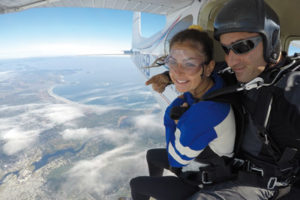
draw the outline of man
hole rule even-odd
[[[240,147],[236,153],[236,157],[233,163],[235,172],[232,179],[218,183],[207,184],[194,195],[191,199],[277,199],[289,193],[292,184],[294,192],[298,185],[300,160],[300,114],[299,107],[300,102],[294,100],[299,98],[299,85],[293,84],[292,90],[288,91],[287,82],[291,81],[291,76],[299,76],[292,69],[296,71],[300,68],[300,58],[288,58],[285,53],[280,51],[280,27],[277,15],[263,0],[230,0],[219,12],[214,23],[214,36],[221,44],[225,53],[225,61],[234,73],[238,83],[237,91],[238,91],[247,115],[245,132],[240,136],[241,140],[237,142]],[[161,81],[168,79],[162,74],[151,78],[146,84],[153,84],[153,88],[160,92],[164,90],[166,81]],[[291,192],[287,197],[294,199],[295,193]],[[208,180],[204,182],[212,182]]]

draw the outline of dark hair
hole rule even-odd
[[[203,50],[203,52],[206,56],[206,60],[205,64],[207,64],[212,60],[213,56],[213,41],[208,35],[206,32],[201,31],[194,29],[187,29],[180,32],[179,32],[171,39],[169,47],[171,49],[172,46],[176,43],[182,43],[188,41],[195,45],[196,46],[200,44],[202,46]]]

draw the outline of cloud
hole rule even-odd
[[[76,128],[71,129],[69,128],[60,133],[65,140],[87,140],[91,138],[96,138],[94,137],[100,138],[100,143],[103,143],[115,146],[119,146],[124,144],[124,143],[128,144],[132,144],[135,143],[136,139],[136,135],[128,133],[128,131],[119,129],[110,129],[102,127],[97,127],[95,128],[80,128],[76,129]]]
[[[138,94],[141,95],[149,97],[153,97],[151,96],[153,95],[151,91],[139,91]]]
[[[78,108],[69,105],[61,104],[53,104],[55,105],[50,105],[41,110],[45,117],[54,122],[60,124],[73,120],[77,118],[82,117],[84,116],[83,112]]]
[[[15,73],[12,71],[0,71],[0,82],[5,81],[11,79],[14,75],[15,77]]]
[[[148,114],[131,118],[131,122],[130,129],[111,129],[98,127],[92,128],[67,129],[61,133],[64,139],[77,139],[89,137],[95,137],[93,141],[98,140],[100,141],[96,143],[104,149],[108,148],[102,145],[113,146],[111,149],[91,159],[82,160],[74,164],[74,166],[64,175],[66,178],[59,191],[64,191],[61,198],[68,199],[70,194],[93,194],[94,198],[105,200],[116,199],[122,195],[126,194],[130,191],[129,184],[130,179],[134,177],[148,174],[148,170],[145,157],[146,150],[150,148],[154,148],[162,145],[164,132],[160,114]]]
[[[62,188],[63,191],[67,191],[68,194],[85,192],[88,193],[96,193],[99,199],[117,199],[110,196],[116,193],[116,191],[121,190],[125,188],[128,192],[129,186],[129,180],[134,177],[140,175],[147,175],[147,170],[145,158],[145,152],[132,153],[137,150],[134,146],[130,145],[125,145],[102,154],[90,160],[82,160],[77,163],[66,173],[67,179]]]
[[[0,111],[5,113],[9,117],[1,116],[3,120],[7,122],[2,125],[5,127],[14,126],[28,127],[25,130],[36,127],[43,128],[49,128],[55,125],[62,124],[84,116],[84,110],[80,108],[71,105],[65,104],[25,104],[27,105],[9,106],[4,106],[0,107]]]
[[[114,107],[100,106],[89,106],[77,104],[25,104],[27,105],[9,106],[0,106],[0,113],[5,113],[5,115],[1,115],[0,134],[0,140],[4,141],[3,151],[7,154],[11,155],[30,147],[35,144],[40,133],[53,128],[58,125],[63,125],[67,128],[61,132],[62,137],[67,140],[74,139],[78,140],[87,139],[94,137],[99,137],[114,145],[120,145],[126,142],[132,142],[136,140],[149,128],[153,129],[162,127],[162,121],[155,115],[141,115],[137,117],[131,118],[133,125],[140,131],[135,131],[129,133],[122,129],[110,129],[102,127],[89,128],[85,127],[77,128],[77,124],[71,122],[79,118],[86,117],[86,113],[96,113],[99,115],[118,108]],[[18,148],[12,147],[18,143]],[[11,137],[7,136],[12,133]]]
[[[158,111],[156,106],[154,110],[152,101],[145,101],[151,93],[142,91],[144,86],[135,87],[134,84],[127,83],[104,88],[107,101],[113,100],[110,105],[83,105],[57,96],[49,89],[50,95],[57,99],[48,103],[41,102],[36,104],[26,104],[13,106],[9,105],[0,105],[0,151],[8,155],[13,155],[19,159],[17,163],[11,164],[7,170],[12,171],[21,169],[19,176],[12,174],[6,179],[20,185],[27,182],[27,187],[21,187],[17,191],[21,195],[23,191],[32,191],[43,198],[46,192],[50,199],[85,199],[90,196],[96,199],[117,199],[118,194],[126,194],[129,190],[129,180],[135,176],[147,174],[147,166],[145,156],[146,150],[162,144],[164,140],[162,117],[157,114],[150,114]],[[24,169],[36,159],[45,158],[49,155],[51,157],[26,180],[22,184],[20,180]],[[101,93],[102,88],[91,91],[90,90],[74,94],[81,97],[92,95],[98,97],[97,94]],[[133,109],[128,110],[128,102],[114,103],[124,97],[128,97]],[[43,185],[36,186],[36,181],[42,182]],[[66,148],[66,153],[59,153]],[[7,71],[3,76],[11,74]],[[77,153],[69,153],[69,149]],[[39,62],[34,68],[39,68]],[[5,183],[3,187],[10,188]],[[139,101],[134,107],[135,100]],[[67,171],[66,175],[60,175]],[[109,115],[104,115],[107,111]],[[119,122],[119,126],[115,126]]]
[[[48,43],[46,42],[42,43],[26,44],[22,44],[7,46],[0,48],[0,59],[9,58],[21,58],[32,57],[57,56],[78,55],[101,54],[123,54],[123,51],[120,49],[128,49],[128,47],[120,48],[120,44],[113,46],[111,42],[109,45],[107,41],[89,43],[83,42],[67,42],[66,43],[60,42]],[[106,46],[102,43],[107,43],[107,46]]]
[[[136,127],[141,129],[142,128],[161,128],[163,125],[163,120],[162,116],[155,114],[150,114],[146,115],[140,115],[134,118],[135,125]]]
[[[100,127],[96,127],[98,128],[90,128],[66,129],[62,132],[60,133],[63,137],[65,139],[86,139],[97,136],[101,136],[103,138],[112,138],[117,137],[122,135],[120,134],[119,134],[117,130],[113,130]]]
[[[83,139],[88,137],[92,137],[90,136],[94,135],[92,131],[90,129],[86,128],[81,128],[77,129],[66,129],[61,133],[60,133],[63,137],[65,139]]]
[[[104,99],[108,98],[107,97],[101,96],[96,96],[92,97],[89,97],[84,99],[80,101],[80,103],[85,104],[90,102],[93,101]]]
[[[20,128],[16,128],[5,132],[2,134],[1,139],[5,141],[5,143],[3,147],[3,151],[8,155],[11,155],[16,153],[32,145],[37,138],[40,132],[39,130],[31,130],[27,131],[18,129]]]
[[[7,155],[11,155],[30,147],[35,144],[38,138],[39,134],[46,130],[53,128],[57,125],[65,124],[71,121],[84,116],[84,112],[79,108],[70,105],[64,104],[26,104],[28,105],[16,106],[0,106],[0,112],[6,114],[3,116],[1,116],[0,135],[0,140],[4,140],[3,150]]]
[[[11,155],[30,147],[35,144],[40,133],[53,128],[58,125],[62,125],[66,127],[60,134],[65,140],[69,140],[73,139],[77,140],[88,139],[94,137],[99,137],[106,141],[107,143],[118,146],[128,142],[132,143],[141,140],[141,136],[147,136],[147,134],[153,134],[150,130],[160,130],[156,135],[162,135],[163,130],[162,117],[157,117],[157,114],[150,114],[142,115],[132,118],[128,118],[124,119],[131,123],[136,130],[130,130],[133,132],[128,132],[124,129],[110,129],[102,127],[96,127],[92,128],[84,127],[78,127],[73,121],[79,118],[86,117],[86,113],[97,113],[99,115],[118,108],[114,107],[89,106],[77,104],[25,104],[27,105],[9,106],[0,106],[0,113],[6,113],[1,115],[0,134],[0,140],[4,141],[3,151],[8,155]],[[13,146],[19,146],[16,148]]]

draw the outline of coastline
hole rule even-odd
[[[56,100],[66,104],[78,107],[85,110],[86,111],[99,114],[102,113],[102,114],[106,112],[114,110],[119,110],[123,108],[121,107],[114,106],[96,105],[91,105],[83,104],[76,102],[72,101],[68,99],[58,95],[53,92],[54,88],[61,84],[56,84],[52,86],[48,89],[48,95],[50,96]]]
[[[60,84],[56,84],[52,86],[48,89],[48,93],[49,95],[50,96],[55,99],[59,101],[61,101],[68,104],[72,104],[83,105],[76,102],[72,101],[68,99],[58,95],[53,92],[55,91],[53,91],[55,87],[56,87]]]

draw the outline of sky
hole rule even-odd
[[[131,49],[132,25],[133,11],[118,10],[95,8],[34,8],[25,11],[0,15],[0,59],[7,58],[14,58],[44,56],[73,55],[110,53],[121,53],[122,51]],[[163,28],[166,21],[165,16],[152,14],[142,13],[142,35],[148,37],[155,33]]]
[[[132,33],[132,22],[133,12],[131,11],[94,8],[33,8],[24,11],[0,15],[0,59],[15,58],[49,56],[97,54],[117,54],[121,53],[125,50],[131,49]],[[145,13],[142,13],[142,36],[148,37],[156,33],[164,27],[166,21],[165,16]],[[292,52],[299,51],[299,42],[297,46],[293,46],[290,50]]]

